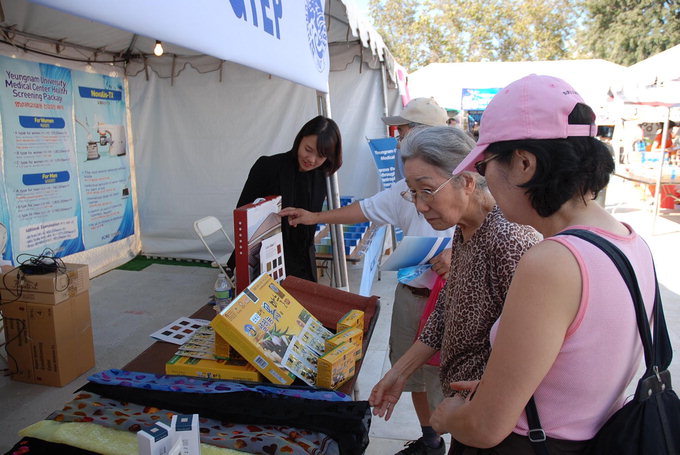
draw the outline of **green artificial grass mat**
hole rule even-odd
[[[139,271],[153,264],[160,264],[178,266],[211,267],[210,262],[199,260],[186,260],[162,258],[155,258],[141,255],[134,258],[128,262],[118,267],[116,269],[131,271]]]

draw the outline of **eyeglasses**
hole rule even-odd
[[[499,154],[495,154],[483,160],[477,161],[474,165],[474,166],[476,170],[481,176],[485,176],[486,168],[488,163],[499,156]]]
[[[431,202],[436,194],[456,176],[452,176],[444,182],[437,188],[433,191],[428,189],[416,190],[409,189],[400,193],[403,198],[408,201],[414,203],[415,203],[418,198],[422,202],[427,203]]]

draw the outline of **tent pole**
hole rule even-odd
[[[349,292],[347,265],[346,262],[343,228],[342,224],[329,224],[333,249],[333,280],[331,284],[335,287]],[[331,210],[340,207],[339,190],[336,172],[326,178],[328,209]],[[331,112],[329,94],[317,91],[317,96],[318,110],[319,114],[331,118]]]
[[[381,64],[381,75],[383,102],[383,116],[389,116],[388,99],[388,88],[387,77],[384,60]],[[389,136],[389,126],[385,125],[386,136]]]
[[[661,185],[664,161],[666,153],[666,138],[669,132],[670,107],[667,107],[666,113],[663,125],[662,132],[661,142],[660,146],[661,152],[659,163],[659,169],[655,184],[654,203],[654,210],[652,224],[652,235],[656,234],[655,233],[656,221],[658,216],[660,203],[661,203],[661,195],[662,185]]]

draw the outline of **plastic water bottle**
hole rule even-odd
[[[231,302],[232,296],[232,289],[230,284],[226,278],[226,275],[220,272],[214,286],[214,295],[215,303],[217,307],[220,311],[226,307]]]

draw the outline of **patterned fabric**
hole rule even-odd
[[[249,392],[257,392],[263,394],[269,394],[328,401],[351,401],[351,397],[344,393],[337,391],[317,389],[299,388],[294,386],[284,387],[271,386],[256,384],[247,384],[230,381],[211,380],[193,377],[170,375],[161,376],[148,373],[133,372],[117,369],[111,369],[91,375],[87,380],[104,385],[115,385],[152,390],[176,392],[188,392],[209,394],[214,393]]]
[[[455,381],[480,379],[490,353],[489,333],[493,324],[500,315],[509,286],[520,258],[531,246],[541,240],[541,235],[532,228],[506,221],[499,208],[495,207],[487,216],[477,231],[468,239],[463,239],[461,230],[457,229],[453,237],[450,276],[439,296],[435,309],[429,318],[419,338],[425,344],[439,350],[441,355],[440,380],[445,395],[452,396],[455,392],[450,389],[449,384]]]
[[[80,389],[125,402],[132,402],[174,411],[181,414],[196,414],[221,421],[255,425],[272,425],[293,426],[325,434],[337,442],[342,453],[363,453],[369,442],[368,436],[371,418],[371,410],[367,401],[337,401],[333,402],[280,395],[264,394],[257,392],[244,392],[212,394],[181,392],[170,392],[100,384],[89,382]]]
[[[201,441],[203,443],[250,453],[303,455],[320,453],[331,454],[339,454],[338,444],[323,434],[291,427],[272,425],[246,425],[225,423],[217,420],[199,417]],[[81,422],[94,423],[110,428],[127,431],[134,433],[159,421],[169,422],[175,412],[163,409],[110,399],[91,392],[81,392],[60,411],[52,413],[47,419],[59,422]]]
[[[98,455],[94,452],[88,451],[64,444],[54,443],[30,437],[24,437],[9,450],[5,455]]]

